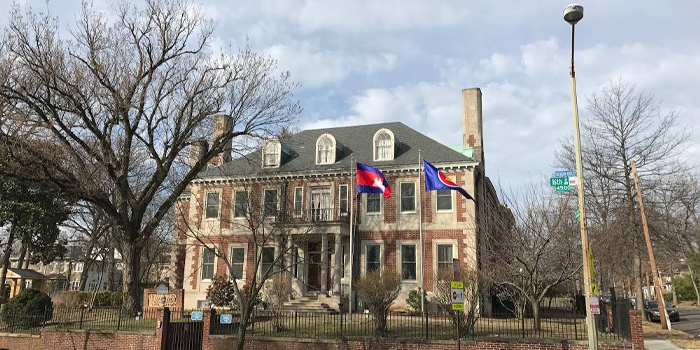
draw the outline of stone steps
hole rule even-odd
[[[333,314],[338,312],[329,306],[324,304],[320,302],[318,296],[304,296],[306,297],[297,298],[284,303],[282,308],[284,311],[293,312],[322,313],[326,313]]]

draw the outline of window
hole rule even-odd
[[[209,300],[197,300],[197,309],[202,309],[210,307],[210,303],[211,304]]]
[[[298,273],[299,271],[299,249],[295,247],[294,247],[292,251],[293,257],[293,276],[295,277],[299,277]]]
[[[381,209],[380,204],[380,194],[376,193],[369,193],[366,195],[367,205],[367,213],[379,213]]]
[[[206,202],[205,219],[214,219],[218,218],[219,206],[219,192],[213,192],[211,193],[207,193],[206,198]]]
[[[367,244],[366,247],[366,272],[368,273],[376,270],[381,267],[381,248],[380,244]]]
[[[232,278],[240,280],[244,279],[245,250],[245,248],[241,247],[231,247],[231,260]]]
[[[393,135],[387,130],[383,129],[378,131],[375,135],[374,140],[374,160],[377,161],[392,160],[394,155],[393,152]]]
[[[278,198],[277,197],[277,190],[273,189],[265,189],[264,192],[264,207],[263,213],[264,217],[276,215]]]
[[[303,188],[301,187],[295,187],[294,194],[294,204],[293,211],[294,209],[293,216],[298,217],[302,216],[303,200]]]
[[[281,146],[279,142],[275,140],[269,140],[264,143],[263,150],[263,166],[267,168],[268,167],[275,167],[279,166],[280,150]]]
[[[79,272],[78,273],[83,271],[83,263],[80,262],[75,265],[75,272]]]
[[[202,254],[201,277],[202,280],[210,280],[214,277],[215,257],[215,253],[212,248],[204,247]]]
[[[400,183],[400,193],[401,199],[400,197],[401,212],[415,212],[416,208],[416,203],[415,182],[409,182],[405,183]]]
[[[453,244],[438,244],[437,247],[438,252],[437,257],[437,265],[439,269],[447,268],[451,270],[452,269],[453,251]]]
[[[248,209],[248,192],[244,191],[236,191],[235,193],[234,214],[234,218],[238,218],[245,217]]]
[[[263,274],[267,273],[274,263],[275,257],[275,248],[273,247],[263,247],[262,249],[261,264],[261,273]]]
[[[401,245],[401,266],[402,280],[416,280],[416,247],[415,243],[410,245]]]
[[[339,188],[339,213],[342,215],[347,215],[348,211],[348,186],[346,185],[340,185]]]
[[[346,255],[346,247],[344,244],[342,247],[342,255],[341,272],[340,274],[343,279],[346,276],[345,273]]]
[[[438,211],[448,211],[452,210],[452,190],[448,189],[437,190],[436,196],[437,208]]]
[[[317,145],[317,154],[316,163],[320,165],[323,164],[333,164],[335,161],[335,141],[333,137],[329,134],[325,134],[318,138]]]

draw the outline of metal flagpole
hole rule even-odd
[[[350,189],[352,194],[350,198],[350,250],[350,268],[349,291],[349,303],[348,308],[350,316],[352,316],[353,308],[353,292],[352,285],[354,274],[354,227],[355,221],[354,212],[355,206],[354,201],[357,191],[353,186],[354,182],[353,180],[355,176],[354,172],[354,168],[355,164],[354,154],[351,155],[350,184]]]
[[[423,268],[424,264],[423,259],[423,249],[422,218],[422,195],[423,187],[421,186],[422,168],[422,164],[421,151],[419,148],[418,153],[419,172],[418,183],[418,188],[417,192],[418,196],[419,220],[419,225],[420,265],[421,271],[420,276],[420,288],[421,310],[423,314],[425,313],[424,298],[424,289]]]

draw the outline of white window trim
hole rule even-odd
[[[324,133],[318,137],[316,144],[315,151],[316,157],[316,165],[325,165],[334,164],[336,161],[337,151],[336,153],[337,144],[336,140],[334,136],[328,133]],[[329,162],[320,162],[319,155],[319,143],[322,139],[328,137],[332,142],[331,156]]]
[[[367,201],[368,193],[364,193],[362,197],[364,214],[367,216],[379,216],[383,215],[384,209],[384,202],[383,197],[380,193],[379,198],[380,208],[379,212],[369,212],[368,210]]]
[[[395,154],[396,142],[393,132],[385,128],[380,129],[374,134],[373,139],[372,147],[373,151],[373,161],[389,161],[394,160]],[[382,133],[386,133],[390,136],[391,142],[391,146],[390,155],[388,159],[378,159],[376,149],[377,136]]]
[[[277,257],[277,253],[278,255],[277,249],[275,245],[270,245],[268,244],[257,248],[258,250],[258,254],[260,258],[258,262],[259,266],[257,273],[259,278],[261,278],[264,272],[263,269],[263,259],[262,250],[265,248],[273,248],[274,250],[273,257],[274,255],[273,262],[273,274],[274,272],[274,268],[275,260]]]
[[[448,210],[444,209],[438,209],[437,207],[438,191],[434,191],[435,212],[440,213],[449,213],[454,212],[455,206],[455,199],[454,192],[456,191],[450,190],[449,189],[451,201],[451,209]]]
[[[305,198],[304,191],[304,187],[302,186],[297,186],[295,187],[294,188],[294,196],[292,206],[292,211],[293,217],[302,217],[304,213],[304,196]],[[300,203],[301,205],[300,214],[296,214],[295,206],[297,202],[297,189],[301,189],[301,194]]]
[[[398,200],[398,207],[399,213],[404,214],[416,214],[417,212],[417,195],[418,187],[416,184],[416,180],[403,180],[399,182],[398,191]],[[401,204],[402,200],[403,200],[401,192],[401,186],[406,183],[410,183],[414,185],[414,210],[410,211],[402,211]]]
[[[247,266],[248,245],[244,243],[229,243],[229,255],[230,253],[229,263],[233,264],[233,252],[232,252],[234,248],[238,249],[243,248],[243,260],[242,275],[241,279],[237,279],[236,282],[240,281],[245,283],[247,274],[246,272]],[[228,274],[230,278],[230,271],[227,271],[227,276]]]
[[[235,220],[242,220],[246,219],[246,216],[235,216],[236,204],[236,193],[239,192],[245,192],[247,195],[247,208],[250,209],[250,191],[245,189],[233,189],[233,195],[232,193],[233,198],[233,202],[232,209],[231,217]]]
[[[222,191],[220,190],[207,190],[209,191],[205,191],[204,202],[204,219],[208,221],[213,221],[218,220],[221,216]],[[217,193],[219,197],[218,203],[217,216],[212,218],[207,218],[207,213],[206,213],[208,205],[208,195],[213,193]]]
[[[458,248],[458,241],[455,239],[439,239],[432,241],[433,261],[433,270],[434,276],[437,276],[438,268],[438,245],[447,245],[452,244],[453,259],[455,258],[460,259]],[[464,270],[465,270],[465,267],[460,267]]]
[[[337,206],[339,218],[342,215],[349,215],[350,207],[350,194],[349,187],[351,187],[347,184],[342,184],[338,185],[338,208]],[[345,186],[346,199],[347,207],[347,212],[343,214],[340,210],[341,208],[340,201],[341,203],[341,194],[344,192],[340,189]]]
[[[262,168],[276,168],[280,166],[281,164],[281,155],[282,151],[281,147],[281,143],[279,140],[275,139],[270,139],[272,140],[265,140],[263,143],[261,151],[261,164]],[[276,161],[274,165],[266,165],[265,160],[265,154],[266,154],[265,150],[268,144],[270,144],[271,143],[275,143],[277,148],[277,157]]]
[[[368,245],[373,245],[380,244],[380,271],[385,265],[385,255],[384,240],[362,240],[361,243],[361,265],[360,270],[361,276],[365,276],[366,274],[367,254],[366,250]]]
[[[278,188],[272,187],[268,187],[270,188],[264,188],[262,192],[263,195],[261,199],[262,203],[261,208],[264,219],[270,220],[274,220],[275,219],[274,215],[273,217],[264,217],[265,209],[265,192],[270,191],[276,191],[277,193],[276,208],[276,212],[279,212],[280,204],[280,191]]]
[[[423,275],[420,246],[420,240],[396,240],[396,266],[401,268],[399,270],[397,267],[398,273],[402,276],[402,256],[401,245],[415,245],[416,249],[416,280],[405,280],[402,278],[402,284],[414,284],[418,283],[423,279]]]
[[[202,245],[200,253],[199,271],[200,281],[203,282],[211,282],[216,275],[217,260],[218,258],[216,252],[216,247],[210,247]],[[207,279],[203,278],[202,273],[203,275],[203,270],[202,266],[204,262],[203,260],[204,256],[205,249],[212,249],[214,250],[213,275],[211,279],[207,278]]]

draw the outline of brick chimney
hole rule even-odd
[[[197,161],[198,161],[204,157],[208,150],[208,144],[206,140],[201,139],[193,142],[190,149],[189,159],[189,163],[190,169],[195,165]]]
[[[233,126],[233,120],[230,116],[224,115],[218,115],[214,117],[214,121],[212,137],[212,143],[221,135],[232,130]],[[232,140],[228,140],[225,145],[222,152],[218,154],[211,159],[210,164],[216,166],[231,161]]]
[[[484,165],[483,139],[482,124],[482,96],[480,88],[469,88],[462,90],[462,99],[463,137],[463,147],[469,147],[473,148],[473,159]]]

